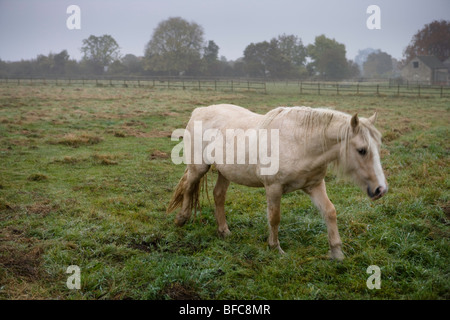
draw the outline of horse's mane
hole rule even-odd
[[[303,107],[278,107],[268,112],[264,117],[260,127],[262,128],[266,128],[276,119],[282,120],[285,118],[294,119],[295,123],[295,128],[302,129],[302,136],[297,138],[306,139],[311,138],[311,135],[316,135],[317,133],[324,134],[332,122],[336,123],[336,121],[344,127],[349,126],[350,115],[332,109],[318,108],[314,108],[302,106]],[[298,132],[294,132],[295,135]]]
[[[297,121],[299,126],[310,128],[328,126],[331,119],[337,116],[342,118],[346,118],[350,115],[332,109],[320,108],[314,108],[302,106],[301,107],[295,106],[297,107],[279,107],[272,110],[265,114],[263,121],[261,124],[261,128],[267,127],[275,118],[290,117],[295,117],[296,121]]]
[[[314,108],[301,106],[303,107],[278,107],[268,112],[264,117],[259,128],[267,128],[276,119],[282,120],[286,117],[295,121],[295,126],[293,133],[299,141],[306,146],[313,136],[315,138],[319,137],[323,150],[327,150],[327,142],[326,135],[327,131],[331,126],[336,130],[335,134],[337,142],[342,143],[346,146],[342,149],[341,160],[345,162],[347,158],[349,142],[352,132],[350,123],[351,115],[336,110],[325,108]],[[360,119],[359,126],[359,133],[369,145],[372,141],[371,137],[377,142],[381,143],[381,135],[377,129],[367,121]]]

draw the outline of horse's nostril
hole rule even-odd
[[[381,185],[374,190],[374,192],[371,191],[370,187],[367,188],[367,192],[370,198],[377,199],[384,195],[385,191],[385,190]]]
[[[379,188],[376,188],[374,195],[377,196],[381,193],[381,187],[377,187]]]

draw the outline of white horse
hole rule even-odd
[[[184,225],[198,205],[200,181],[213,163],[218,171],[218,179],[214,189],[215,213],[219,234],[223,236],[230,234],[226,219],[224,207],[226,191],[231,181],[248,187],[264,187],[266,191],[267,211],[270,233],[268,241],[270,247],[278,249],[283,254],[278,238],[278,229],[280,221],[280,202],[283,194],[300,189],[309,195],[315,205],[320,211],[326,223],[330,248],[330,257],[339,260],[344,258],[341,248],[341,241],[337,226],[336,209],[327,196],[324,179],[329,163],[335,163],[342,172],[351,177],[365,191],[372,200],[378,199],[386,193],[388,188],[380,161],[379,151],[381,143],[381,135],[375,127],[376,113],[367,119],[328,109],[315,109],[307,107],[279,107],[263,115],[257,114],[238,106],[224,104],[198,108],[194,110],[185,131],[184,138],[187,168],[176,189],[167,209],[168,213],[181,206],[181,210],[176,216],[175,223],[180,226]],[[267,160],[263,165],[260,152],[256,157],[256,161],[245,163],[237,161],[239,145],[234,145],[234,136],[224,144],[218,137],[225,137],[231,129],[244,133],[245,159],[251,159],[250,149],[256,142],[249,133],[250,129],[272,131],[278,133],[269,139],[268,135],[256,136],[261,150],[261,142],[266,143],[266,148],[271,150],[273,159],[278,161],[278,170],[270,174],[262,174],[262,170],[268,167]],[[188,137],[194,136],[196,127],[201,124],[202,133],[212,130],[219,134],[208,144],[203,140],[201,146],[195,147]],[[225,155],[233,153],[228,159],[236,161],[219,161],[213,158],[205,159],[206,150],[211,151],[213,146],[217,157],[221,150]],[[194,161],[195,155],[201,152],[201,156]]]

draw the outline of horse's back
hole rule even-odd
[[[242,107],[230,104],[218,104],[205,107],[199,107],[194,110],[191,117],[190,122],[195,121],[202,121],[203,127],[205,129],[209,127],[230,129],[235,128],[241,128],[243,129],[257,126],[262,116]]]
[[[247,109],[236,105],[230,104],[215,104],[217,105],[212,105],[205,107],[199,107],[195,109],[194,110],[193,115],[197,113],[199,114],[202,113],[211,113],[219,115],[232,113],[233,114],[248,115],[248,116],[252,115],[256,115],[258,114],[254,113]]]

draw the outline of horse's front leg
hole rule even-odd
[[[330,257],[340,261],[344,259],[344,256],[341,249],[341,245],[342,245],[337,226],[337,220],[336,211],[334,206],[329,199],[326,192],[325,183],[323,179],[320,184],[314,187],[307,190],[306,191],[315,205],[320,211],[326,223],[328,233],[328,237],[330,248]]]
[[[277,249],[280,253],[284,254],[284,251],[281,249],[278,238],[278,231],[280,220],[280,209],[282,193],[282,185],[271,185],[266,187],[267,209],[267,214],[269,225],[269,229],[270,233],[268,241],[271,248]]]

